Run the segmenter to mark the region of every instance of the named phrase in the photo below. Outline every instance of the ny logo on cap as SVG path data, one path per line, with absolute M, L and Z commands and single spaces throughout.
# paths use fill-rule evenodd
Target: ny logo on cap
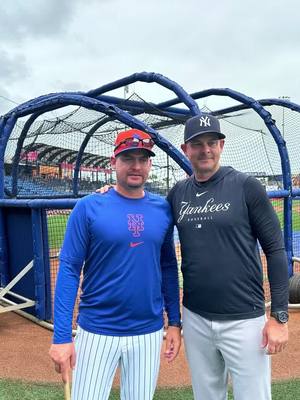
M 205 127 L 210 126 L 210 120 L 208 116 L 202 116 L 201 118 L 200 116 L 199 122 L 201 127 Z

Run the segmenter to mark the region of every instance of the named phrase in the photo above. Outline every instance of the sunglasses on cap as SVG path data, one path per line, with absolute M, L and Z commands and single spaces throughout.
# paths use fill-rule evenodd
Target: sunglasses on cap
M 140 147 L 148 149 L 151 149 L 154 145 L 154 141 L 150 138 L 146 138 L 142 139 L 135 137 L 133 138 L 128 138 L 119 143 L 116 147 L 115 150 L 119 149 L 121 146 L 124 147 Z

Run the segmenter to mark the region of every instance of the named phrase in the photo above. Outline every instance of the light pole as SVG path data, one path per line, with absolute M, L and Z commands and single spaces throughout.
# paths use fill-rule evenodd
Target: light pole
M 282 136 L 284 139 L 285 127 L 285 107 L 282 107 Z M 288 100 L 291 98 L 288 96 L 279 96 L 279 98 L 284 100 Z
M 124 100 L 128 99 L 127 98 L 127 96 L 129 92 L 129 85 L 125 85 L 124 88 Z

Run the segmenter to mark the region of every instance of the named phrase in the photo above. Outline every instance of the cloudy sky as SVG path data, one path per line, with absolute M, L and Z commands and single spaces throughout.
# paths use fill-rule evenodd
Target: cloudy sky
M 293 102 L 300 103 L 300 2 L 296 0 L 254 0 L 250 1 L 236 0 L 218 0 L 212 1 L 192 0 L 96 0 L 0 0 L 0 115 L 18 104 L 42 94 L 65 91 L 86 91 L 137 72 L 158 72 L 177 82 L 189 92 L 212 88 L 228 87 L 258 99 L 288 95 Z M 163 101 L 174 97 L 172 93 L 153 84 L 138 83 L 130 88 L 148 101 Z M 203 103 L 212 109 L 229 105 L 228 99 L 211 97 Z

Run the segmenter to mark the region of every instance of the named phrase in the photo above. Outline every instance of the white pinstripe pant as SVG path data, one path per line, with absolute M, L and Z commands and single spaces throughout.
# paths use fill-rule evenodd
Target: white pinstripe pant
M 77 334 L 75 340 L 75 347 L 77 356 L 75 369 L 73 373 L 72 394 L 72 400 L 108 400 L 111 389 L 113 380 L 117 367 L 120 366 L 121 374 L 121 400 L 152 400 L 157 382 L 160 360 L 160 353 L 163 335 L 163 329 L 149 334 L 124 337 L 109 336 L 90 333 L 78 327 Z

